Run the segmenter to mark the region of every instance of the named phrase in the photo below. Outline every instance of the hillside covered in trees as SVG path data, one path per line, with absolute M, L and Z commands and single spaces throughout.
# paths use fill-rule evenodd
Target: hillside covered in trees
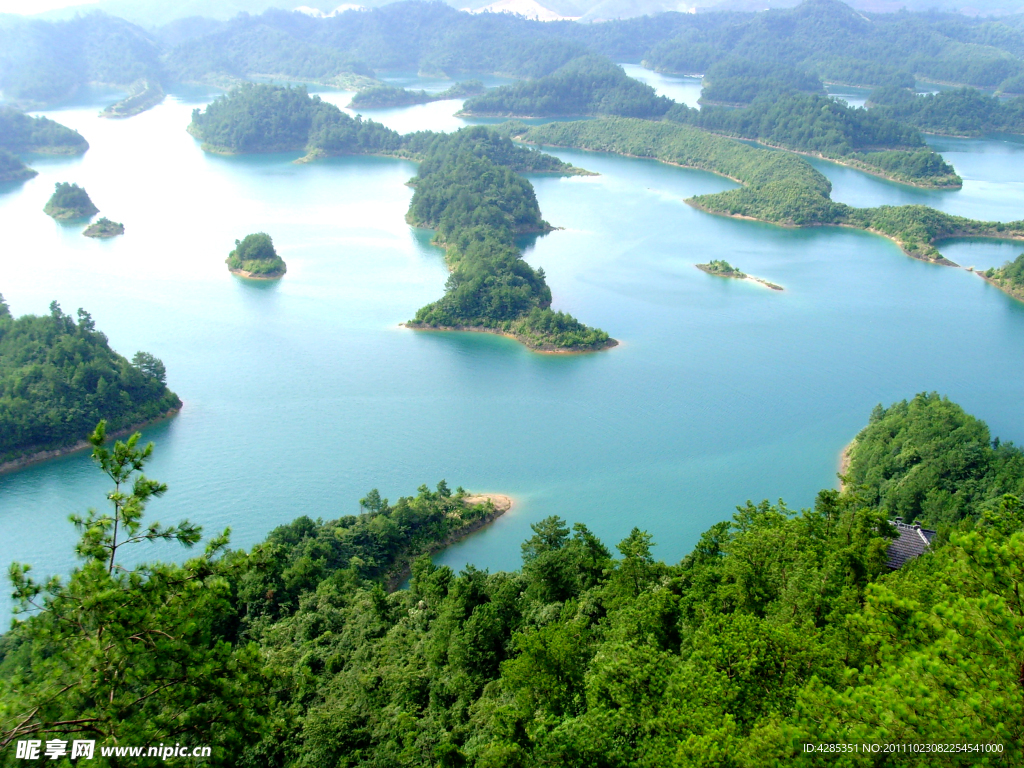
M 101 418 L 107 420 L 112 431 L 126 429 L 162 416 L 181 407 L 180 399 L 166 387 L 166 373 L 163 364 L 149 353 L 139 352 L 130 361 L 110 349 L 106 336 L 97 330 L 90 314 L 79 308 L 76 319 L 63 313 L 55 301 L 50 305 L 50 315 L 13 317 L 0 299 L 0 463 L 39 451 L 67 448 L 80 442 Z
M 247 83 L 233 89 L 230 93 L 208 104 L 205 110 L 195 109 L 188 129 L 209 151 L 234 153 L 273 152 L 304 150 L 313 155 L 380 153 L 397 151 L 401 144 L 401 135 L 377 123 L 351 117 L 332 104 L 322 101 L 318 95 L 310 97 L 304 87 L 285 87 Z
M 89 144 L 79 133 L 45 117 L 31 117 L 11 107 L 0 107 L 0 148 L 16 154 L 30 152 L 52 154 L 79 154 L 88 150 Z
M 15 155 L 3 149 L 0 149 L 0 183 L 19 181 L 34 177 L 37 173 L 35 170 L 28 167 Z
M 959 187 L 963 183 L 951 165 L 927 145 L 916 129 L 879 114 L 877 110 L 855 109 L 822 95 L 811 95 L 789 92 L 759 96 L 745 109 L 705 106 L 699 110 L 676 103 L 665 118 L 722 134 L 753 140 L 799 152 L 813 153 L 901 182 L 934 187 Z
M 858 441 L 844 492 L 821 490 L 812 508 L 748 502 L 704 533 L 689 554 L 675 564 L 658 560 L 651 536 L 636 526 L 613 549 L 584 526 L 552 517 L 534 523 L 518 571 L 491 573 L 469 566 L 458 574 L 421 556 L 412 563 L 409 588 L 388 592 L 388 577 L 412 557 L 489 513 L 443 483 L 392 504 L 372 490 L 360 503 L 360 513 L 326 521 L 300 517 L 248 552 L 227 550 L 227 535 L 213 537 L 204 553 L 180 565 L 158 563 L 122 570 L 128 536 L 196 545 L 202 532 L 187 521 L 167 527 L 142 522 L 146 502 L 169 489 L 154 479 L 131 480 L 150 455 L 136 440 L 110 450 L 101 428 L 92 436 L 100 469 L 127 489 L 111 509 L 73 518 L 82 530 L 81 565 L 67 580 L 36 582 L 22 565 L 11 569 L 16 598 L 26 613 L 0 641 L 0 737 L 6 743 L 64 733 L 73 719 L 77 737 L 213 745 L 210 765 L 315 766 L 568 766 L 572 768 L 707 765 L 709 755 L 727 756 L 719 765 L 859 766 L 877 764 L 877 756 L 828 748 L 839 743 L 954 745 L 927 755 L 928 765 L 1015 765 L 1024 760 L 1020 670 L 1024 616 L 1020 595 L 1024 510 L 1017 496 L 1000 494 L 1024 483 L 1019 450 L 992 440 L 984 425 L 935 395 L 922 395 L 876 412 Z M 925 513 L 939 510 L 939 534 L 928 552 L 891 573 L 886 566 L 891 514 L 921 510 L 905 500 L 926 498 Z M 887 766 L 920 766 L 921 754 L 901 750 L 885 756 Z M 953 500 L 941 490 L 966 483 L 973 489 Z M 105 653 L 91 652 L 101 636 Z M 17 764 L 7 748 L 3 765 Z
M 871 113 L 904 123 L 930 133 L 964 136 L 978 136 L 994 133 L 1024 134 L 1024 97 L 1020 96 L 1005 100 L 968 88 L 940 91 L 933 94 L 917 95 L 904 88 L 884 88 L 873 91 L 870 97 Z
M 743 183 L 742 188 L 690 198 L 687 202 L 708 212 L 733 216 L 743 216 L 786 226 L 845 225 L 871 231 L 893 239 L 909 256 L 948 265 L 934 244 L 940 240 L 958 237 L 1024 238 L 1024 222 L 983 222 L 949 214 L 921 205 L 888 206 L 857 208 L 830 200 L 831 185 L 827 178 L 798 156 L 754 147 L 684 125 L 619 118 L 554 123 L 528 128 L 521 126 L 517 130 L 526 142 L 610 152 L 642 157 L 718 173 Z
M 484 72 L 533 80 L 550 74 L 582 55 L 598 54 L 616 61 L 643 60 L 654 70 L 688 73 L 729 72 L 730 94 L 708 95 L 709 100 L 749 101 L 751 80 L 741 69 L 763 80 L 766 71 L 792 85 L 794 76 L 812 86 L 816 78 L 861 86 L 913 86 L 914 77 L 1019 93 L 1024 81 L 1024 29 L 1011 17 L 997 20 L 945 14 L 913 13 L 878 14 L 855 11 L 837 0 L 809 0 L 796 7 L 756 13 L 668 13 L 598 24 L 533 21 L 510 14 L 468 14 L 441 3 L 403 2 L 321 18 L 273 9 L 258 15 L 241 14 L 227 22 L 192 17 L 150 32 L 115 17 L 94 13 L 58 23 L 10 16 L 0 20 L 0 88 L 14 100 L 39 103 L 64 99 L 92 81 L 126 87 L 143 78 L 166 85 L 177 81 L 230 85 L 258 74 L 365 89 L 380 70 L 417 71 L 439 77 Z M 717 88 L 726 81 L 711 76 L 709 82 Z
M 614 115 L 658 119 L 664 116 L 672 105 L 671 99 L 657 96 L 653 88 L 627 76 L 622 68 L 600 56 L 585 56 L 573 60 L 549 75 L 536 79 L 499 87 L 465 102 L 463 112 L 468 115 L 512 117 L 533 117 Z

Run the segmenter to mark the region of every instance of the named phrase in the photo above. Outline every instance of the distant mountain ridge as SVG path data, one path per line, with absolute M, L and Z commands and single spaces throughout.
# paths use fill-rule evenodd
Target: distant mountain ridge
M 476 11 L 510 12 L 541 20 L 577 19 L 583 22 L 597 22 L 615 19 L 626 19 L 668 12 L 701 13 L 725 11 L 744 12 L 761 11 L 770 8 L 791 8 L 800 4 L 795 0 L 445 0 L 451 7 Z M 271 9 L 294 10 L 329 16 L 339 9 L 338 0 L 183 0 L 173 3 L 162 0 L 99 0 L 39 14 L 33 18 L 52 20 L 72 18 L 76 14 L 99 10 L 149 29 L 160 27 L 182 19 L 196 16 L 225 22 L 240 13 L 259 14 Z M 973 0 L 967 6 L 957 0 L 854 0 L 849 4 L 857 10 L 879 13 L 894 13 L 904 9 L 911 12 L 933 11 L 959 13 L 970 16 L 1004 16 L 1024 13 L 1024 0 Z M 390 0 L 362 0 L 357 3 L 340 4 L 340 9 L 346 10 L 354 6 L 373 8 L 389 4 Z

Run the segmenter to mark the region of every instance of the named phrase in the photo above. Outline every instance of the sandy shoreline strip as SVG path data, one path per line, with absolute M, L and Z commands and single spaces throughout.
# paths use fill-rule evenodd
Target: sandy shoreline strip
M 463 503 L 470 506 L 490 501 L 499 515 L 508 511 L 514 506 L 514 502 L 513 498 L 505 494 L 485 493 L 467 495 L 463 500 Z
M 839 489 L 841 492 L 846 490 L 846 485 L 843 479 L 846 475 L 849 469 L 851 461 L 851 453 L 856 444 L 856 437 L 840 450 L 838 458 L 838 469 L 837 473 L 839 477 Z

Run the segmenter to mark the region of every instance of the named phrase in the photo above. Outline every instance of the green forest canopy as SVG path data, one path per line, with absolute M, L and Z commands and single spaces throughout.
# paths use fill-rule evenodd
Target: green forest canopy
M 27 152 L 65 154 L 80 154 L 88 149 L 88 143 L 79 133 L 45 117 L 31 117 L 11 107 L 0 106 L 0 148 L 12 153 L 19 154 Z
M 277 253 L 271 237 L 267 233 L 260 232 L 247 235 L 241 240 L 235 240 L 235 249 L 231 251 L 226 261 L 231 270 L 248 272 L 251 276 L 266 277 L 277 277 L 284 274 L 287 269 L 285 262 Z
M 406 219 L 413 225 L 436 229 L 435 243 L 444 247 L 450 272 L 443 298 L 419 310 L 409 325 L 413 327 L 457 328 L 483 328 L 511 334 L 533 348 L 583 351 L 600 348 L 609 344 L 608 333 L 587 327 L 571 316 L 550 310 L 551 294 L 542 269 L 535 270 L 523 260 L 515 236 L 523 233 L 548 231 L 551 227 L 542 219 L 532 185 L 515 172 L 536 161 L 533 170 L 557 170 L 562 163 L 543 154 L 531 152 L 483 127 L 473 127 L 452 134 L 418 135 L 408 137 L 423 159 L 413 185 L 415 190 Z
M 465 113 L 475 115 L 493 115 L 507 117 L 531 117 L 613 115 L 659 119 L 664 116 L 673 103 L 669 98 L 657 95 L 653 88 L 626 75 L 622 68 L 603 57 L 595 56 L 584 56 L 571 61 L 552 73 L 536 79 L 499 87 L 466 101 L 463 108 Z
M 953 168 L 936 152 L 927 146 L 917 130 L 880 114 L 877 110 L 855 109 L 820 94 L 775 93 L 756 97 L 748 107 L 740 109 L 706 105 L 700 110 L 676 103 L 666 116 L 667 120 L 696 126 L 709 131 L 754 140 L 800 152 L 809 152 L 840 160 L 873 173 L 880 173 L 898 181 L 937 187 L 962 186 L 962 181 Z
M 159 360 L 145 352 L 138 352 L 130 362 L 110 348 L 106 336 L 97 330 L 89 313 L 79 308 L 76 320 L 62 312 L 56 301 L 50 305 L 50 315 L 13 318 L 0 297 L 0 463 L 38 451 L 65 448 L 79 442 L 101 418 L 107 420 L 112 431 L 129 428 L 154 419 L 181 407 L 180 399 L 167 388 L 165 368 Z
M 635 527 L 612 550 L 583 525 L 551 517 L 534 523 L 518 571 L 491 573 L 468 565 L 459 575 L 423 556 L 412 563 L 410 587 L 389 593 L 384 586 L 397 568 L 486 511 L 466 507 L 444 482 L 392 504 L 372 490 L 360 503 L 360 514 L 326 520 L 303 517 L 276 529 L 250 552 L 228 550 L 226 533 L 182 565 L 151 563 L 131 571 L 118 569 L 127 535 L 197 544 L 201 531 L 193 524 L 149 527 L 142 517 L 146 501 L 168 490 L 156 480 L 131 483 L 132 467 L 143 469 L 150 450 L 134 441 L 110 451 L 99 429 L 93 438 L 100 467 L 129 490 L 114 509 L 74 518 L 83 533 L 79 566 L 68 579 L 39 583 L 20 565 L 11 569 L 16 598 L 28 614 L 0 639 L 0 739 L 66 737 L 52 723 L 76 719 L 79 738 L 212 744 L 211 765 L 540 767 L 704 766 L 717 754 L 723 767 L 876 765 L 877 755 L 805 749 L 804 744 L 980 744 L 980 752 L 931 752 L 928 765 L 1017 765 L 1024 758 L 1022 706 L 1024 511 L 1017 496 L 1001 494 L 1024 483 L 1019 450 L 989 438 L 986 427 L 934 394 L 875 411 L 852 456 L 851 474 L 862 478 L 843 492 L 822 490 L 811 509 L 748 502 L 704 533 L 689 554 L 674 565 L 657 560 L 651 535 Z M 891 573 L 885 566 L 895 488 L 912 476 L 916 488 L 972 487 L 944 512 L 930 551 Z M 902 751 L 885 755 L 886 766 L 920 766 L 921 755 Z M 105 654 L 92 651 L 102 634 Z

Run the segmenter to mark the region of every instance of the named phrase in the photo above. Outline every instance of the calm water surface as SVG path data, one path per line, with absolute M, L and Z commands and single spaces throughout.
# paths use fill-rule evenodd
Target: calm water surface
M 437 557 L 448 565 L 514 568 L 531 523 L 553 513 L 586 524 L 611 545 L 637 525 L 654 533 L 658 556 L 675 562 L 689 550 L 701 532 L 747 499 L 784 498 L 793 506 L 810 505 L 818 489 L 834 485 L 837 453 L 866 422 L 872 406 L 938 389 L 984 419 L 1005 439 L 1024 440 L 1024 308 L 968 272 L 915 262 L 882 237 L 841 229 L 789 230 L 706 215 L 684 204 L 685 197 L 730 188 L 732 183 L 709 174 L 608 155 L 558 150 L 558 156 L 602 175 L 582 178 L 533 177 L 544 217 L 562 228 L 530 244 L 525 258 L 546 270 L 556 306 L 622 340 L 615 350 L 587 356 L 537 356 L 511 340 L 478 334 L 416 333 L 397 326 L 442 293 L 446 275 L 441 252 L 404 222 L 415 164 L 382 158 L 342 158 L 296 166 L 294 154 L 227 157 L 205 155 L 184 129 L 198 95 L 192 93 L 125 121 L 98 120 L 96 104 L 50 115 L 82 131 L 93 147 L 80 158 L 32 157 L 38 178 L 0 188 L 2 291 L 15 313 L 44 313 L 54 298 L 69 312 L 84 306 L 122 355 L 145 349 L 163 359 L 185 406 L 179 417 L 145 431 L 157 446 L 148 474 L 169 484 L 171 492 L 151 505 L 150 517 L 169 523 L 186 516 L 212 532 L 231 526 L 235 545 L 249 546 L 300 514 L 328 518 L 357 511 L 357 500 L 375 486 L 392 499 L 438 481 L 516 496 L 517 506 L 494 525 Z M 69 570 L 75 536 L 66 515 L 103 504 L 107 484 L 83 453 L 0 476 L 0 562 L 32 562 L 39 574 Z M 953 211 L 996 218 L 1024 217 L 1024 152 L 1013 142 L 944 142 L 941 150 L 971 183 L 956 193 L 930 193 L 899 187 L 824 162 L 840 200 L 872 205 L 906 196 Z M 82 225 L 58 225 L 40 211 L 57 181 L 83 183 L 104 215 L 125 223 L 127 235 L 104 242 L 81 237 Z M 235 239 L 260 229 L 271 234 L 290 269 L 280 283 L 252 283 L 231 276 L 223 262 Z M 458 127 L 454 104 L 443 102 L 373 115 L 397 129 Z M 718 257 L 787 287 L 784 293 L 706 275 L 692 266 Z M 1016 255 L 1014 248 L 985 242 L 950 245 L 951 259 L 986 266 Z M 144 556 L 177 556 L 177 551 L 152 548 Z

